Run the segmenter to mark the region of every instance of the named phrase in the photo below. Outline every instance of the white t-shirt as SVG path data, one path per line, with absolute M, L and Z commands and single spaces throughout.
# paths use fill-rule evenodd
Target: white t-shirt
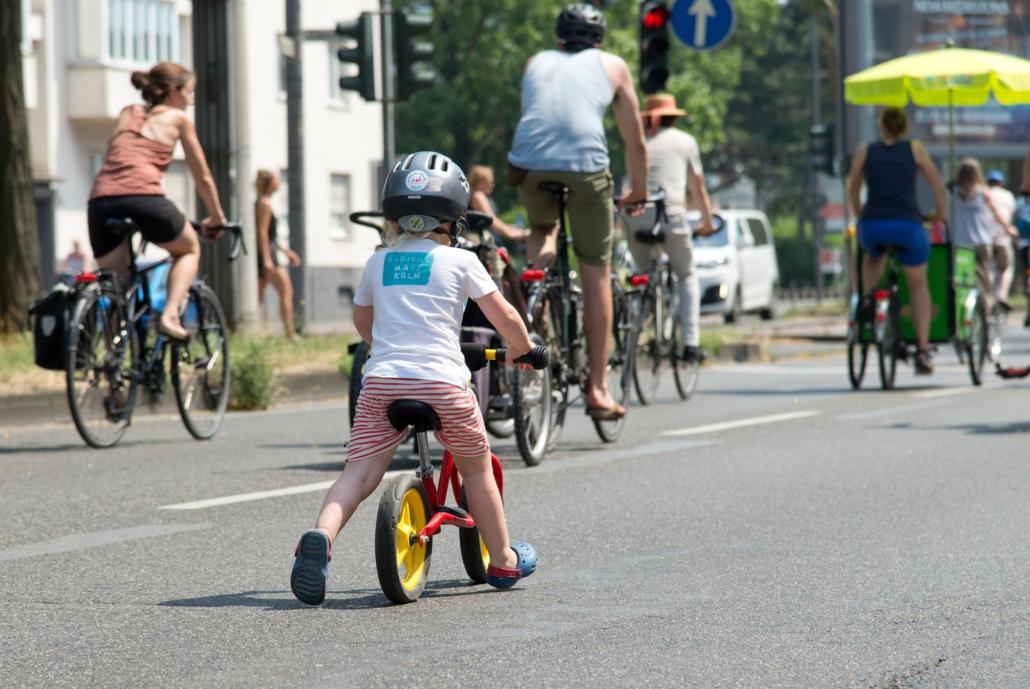
M 989 192 L 993 203 L 1000 216 L 1009 223 L 1013 221 L 1016 203 L 1014 196 L 1011 192 L 1003 187 L 998 186 L 996 187 L 989 187 Z M 1011 240 L 1004 227 L 999 225 L 992 214 L 990 220 L 995 245 L 1009 245 Z
M 365 367 L 364 377 L 409 378 L 439 381 L 465 388 L 469 384 L 470 374 L 460 350 L 460 327 L 467 298 L 478 299 L 498 289 L 474 253 L 442 245 L 431 239 L 416 239 L 378 251 L 368 260 L 354 299 L 354 304 L 374 307 L 371 355 Z
M 666 204 L 671 210 L 680 211 L 685 210 L 688 187 L 688 169 L 698 176 L 704 175 L 698 144 L 693 136 L 673 127 L 662 129 L 647 141 L 648 167 L 648 181 L 650 187 L 662 186 L 666 195 Z

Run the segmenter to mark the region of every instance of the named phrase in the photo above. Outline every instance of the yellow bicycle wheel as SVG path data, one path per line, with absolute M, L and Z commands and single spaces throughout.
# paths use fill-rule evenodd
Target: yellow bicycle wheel
M 375 542 L 377 573 L 383 592 L 394 603 L 410 603 L 418 599 L 426 584 L 431 560 L 432 540 L 421 543 L 417 536 L 427 523 L 431 512 L 428 497 L 421 482 L 414 476 L 396 477 L 387 487 L 380 502 L 377 520 Z

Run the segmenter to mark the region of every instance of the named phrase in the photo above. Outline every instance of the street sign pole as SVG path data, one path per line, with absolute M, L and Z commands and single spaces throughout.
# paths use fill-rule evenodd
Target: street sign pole
M 821 303 L 824 291 L 824 284 L 822 266 L 823 235 L 821 217 L 819 210 L 819 199 L 818 170 L 811 164 L 809 168 L 810 192 L 810 212 L 815 248 L 815 274 L 816 296 L 817 303 Z M 819 34 L 816 17 L 813 13 L 810 17 L 811 64 L 812 80 L 812 110 L 813 126 L 820 126 L 822 117 L 821 104 L 819 45 Z
M 384 142 L 383 151 L 383 173 L 384 179 L 391 169 L 396 153 L 395 154 L 394 87 L 393 73 L 395 69 L 394 61 L 392 8 L 390 0 L 381 0 L 380 7 L 382 58 L 381 62 L 382 74 L 382 115 Z

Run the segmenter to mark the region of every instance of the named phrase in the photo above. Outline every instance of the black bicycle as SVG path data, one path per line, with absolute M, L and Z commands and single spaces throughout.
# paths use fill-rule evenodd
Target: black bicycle
M 526 292 L 526 316 L 534 345 L 544 345 L 551 351 L 551 366 L 540 371 L 514 370 L 512 377 L 512 401 L 515 420 L 515 438 L 521 455 L 527 464 L 536 466 L 557 442 L 570 401 L 569 388 L 575 384 L 585 391 L 590 382 L 586 352 L 586 341 L 582 326 L 583 309 L 581 288 L 574 281 L 575 275 L 570 266 L 568 245 L 571 240 L 566 228 L 565 209 L 566 186 L 558 182 L 542 182 L 540 188 L 553 194 L 557 202 L 559 223 L 555 264 L 546 269 L 526 269 L 521 276 Z M 606 370 L 609 388 L 614 399 L 622 406 L 627 406 L 632 383 L 633 357 L 636 336 L 631 314 L 630 294 L 624 287 L 616 272 L 611 275 L 613 307 L 613 339 Z M 613 442 L 620 437 L 625 425 L 624 416 L 615 420 L 592 419 L 599 437 L 606 442 Z
M 76 295 L 67 332 L 66 379 L 69 408 L 77 430 L 87 444 L 98 449 L 115 445 L 129 427 L 141 384 L 147 393 L 151 405 L 160 403 L 167 384 L 165 358 L 181 417 L 189 433 L 199 440 L 215 436 L 223 420 L 230 393 L 230 371 L 227 321 L 217 296 L 200 278 L 194 281 L 182 306 L 181 322 L 190 335 L 186 342 L 174 341 L 156 331 L 166 296 L 167 271 L 171 258 L 137 265 L 137 256 L 146 248 L 145 240 L 136 251 L 131 238 L 139 228 L 131 219 L 108 221 L 108 228 L 129 240 L 130 258 L 128 277 L 112 272 L 83 273 L 76 277 Z M 209 228 L 210 233 L 229 233 L 233 239 L 229 260 L 235 260 L 244 249 L 241 226 L 233 224 Z
M 627 232 L 633 231 L 636 241 L 648 247 L 652 258 L 651 271 L 629 275 L 628 280 L 634 291 L 633 311 L 636 340 L 634 349 L 633 380 L 638 400 L 644 405 L 654 403 L 664 370 L 671 368 L 677 391 L 681 399 L 686 400 L 696 390 L 701 360 L 686 361 L 680 356 L 684 342 L 680 311 L 679 292 L 669 258 L 663 249 L 666 238 L 664 225 L 667 221 L 664 193 L 660 191 L 647 198 L 643 223 L 622 222 Z M 715 230 L 722 228 L 722 218 L 714 215 Z

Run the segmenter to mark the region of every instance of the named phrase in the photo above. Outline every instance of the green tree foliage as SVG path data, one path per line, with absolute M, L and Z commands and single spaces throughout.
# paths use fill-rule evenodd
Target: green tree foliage
M 796 201 L 799 178 L 804 180 L 810 95 L 807 8 L 795 0 L 782 7 L 776 0 L 734 0 L 738 20 L 733 37 L 719 50 L 701 53 L 690 49 L 673 39 L 668 89 L 688 113 L 682 125 L 697 137 L 710 168 L 731 184 L 741 173 L 753 178 L 773 202 L 786 208 Z M 536 52 L 555 47 L 554 21 L 564 3 L 551 0 L 398 0 L 394 5 L 402 8 L 430 7 L 435 15 L 434 30 L 428 37 L 435 42 L 434 62 L 441 76 L 439 83 L 397 107 L 398 150 L 438 149 L 450 154 L 463 166 L 479 163 L 489 164 L 502 179 L 506 156 L 520 112 L 519 89 L 526 60 Z M 624 58 L 635 76 L 638 70 L 638 0 L 613 0 L 605 10 L 609 30 L 604 48 Z M 618 179 L 625 168 L 623 146 L 610 114 L 606 123 L 614 173 Z M 495 193 L 502 209 L 514 202 L 515 193 L 500 183 Z

